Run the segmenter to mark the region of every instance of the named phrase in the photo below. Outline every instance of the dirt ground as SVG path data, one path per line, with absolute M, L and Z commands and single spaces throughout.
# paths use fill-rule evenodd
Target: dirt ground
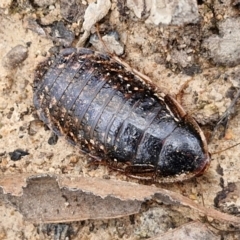
M 35 67 L 59 47 L 82 45 L 95 49 L 102 46 L 97 40 L 94 47 L 89 43 L 96 30 L 95 24 L 89 27 L 84 20 L 98 15 L 99 31 L 102 36 L 110 36 L 109 48 L 124 50 L 120 58 L 147 76 L 161 89 L 166 90 L 173 95 L 177 94 L 186 81 L 191 80 L 184 91 L 182 104 L 208 132 L 212 133 L 212 128 L 227 109 L 239 86 L 240 60 L 240 1 L 200 1 L 191 7 L 190 15 L 182 14 L 179 6 L 179 12 L 165 11 L 173 18 L 166 23 L 156 23 L 153 4 L 148 8 L 151 1 L 135 1 L 137 7 L 131 8 L 131 1 L 112 0 L 107 10 L 107 1 L 98 1 L 98 11 L 94 10 L 92 15 L 84 15 L 91 1 L 37 1 L 3 0 L 0 4 L 0 50 L 1 54 L 0 75 L 0 176 L 30 173 L 38 174 L 43 173 L 67 174 L 134 181 L 110 170 L 106 166 L 87 167 L 89 157 L 82 154 L 60 137 L 56 143 L 51 133 L 37 118 L 33 103 L 33 80 Z M 43 224 L 34 224 L 25 220 L 19 212 L 4 201 L 0 201 L 0 239 L 148 239 L 167 232 L 191 221 L 193 217 L 166 205 L 146 201 L 142 207 L 140 213 L 115 219 L 90 220 L 49 225 Z M 158 186 L 178 193 L 208 208 L 217 210 L 239 217 L 240 201 L 240 176 L 239 169 L 240 145 L 217 154 L 213 154 L 239 142 L 240 130 L 238 105 L 236 105 L 224 137 L 219 139 L 219 130 L 209 144 L 209 151 L 212 155 L 210 168 L 201 177 L 185 182 L 170 184 L 159 184 Z M 211 231 L 217 239 L 240 239 L 239 230 L 211 228 L 211 218 L 203 222 Z M 11 50 L 18 45 L 22 46 L 10 56 Z M 141 5 L 145 6 L 141 12 Z M 21 159 L 17 160 L 20 153 Z

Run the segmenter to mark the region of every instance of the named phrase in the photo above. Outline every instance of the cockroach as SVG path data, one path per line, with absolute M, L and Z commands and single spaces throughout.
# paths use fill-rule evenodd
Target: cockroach
M 205 137 L 201 129 L 194 119 L 188 114 L 184 110 L 176 100 L 168 94 L 162 95 L 155 85 L 147 81 L 117 60 L 107 55 L 84 48 L 68 48 L 61 51 L 59 55 L 42 63 L 37 67 L 34 82 L 34 104 L 40 118 L 53 131 L 58 135 L 63 136 L 71 143 L 92 156 L 106 160 L 111 166 L 111 162 L 118 162 L 125 166 L 124 171 L 127 175 L 147 179 L 155 178 L 161 182 L 183 181 L 202 174 L 211 161 Z

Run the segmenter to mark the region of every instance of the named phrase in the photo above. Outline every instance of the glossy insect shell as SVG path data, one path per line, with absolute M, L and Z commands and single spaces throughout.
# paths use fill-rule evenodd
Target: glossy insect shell
M 118 61 L 106 55 L 86 49 L 69 48 L 64 50 L 54 59 L 48 59 L 37 67 L 34 83 L 34 104 L 41 120 L 59 135 L 63 135 L 67 140 L 84 151 L 98 158 L 107 160 L 110 164 L 117 161 L 126 166 L 124 171 L 129 175 L 147 179 L 155 177 L 162 182 L 182 181 L 203 173 L 210 161 L 205 138 L 200 128 L 192 117 L 187 114 L 177 102 L 169 95 L 161 97 L 156 87 L 138 76 Z

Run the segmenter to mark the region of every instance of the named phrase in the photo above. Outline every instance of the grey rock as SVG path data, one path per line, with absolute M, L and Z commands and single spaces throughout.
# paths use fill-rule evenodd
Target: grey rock
M 3 58 L 2 63 L 4 67 L 11 69 L 15 68 L 26 59 L 28 55 L 28 51 L 27 47 L 26 47 L 22 45 L 17 45 L 9 51 L 5 57 Z
M 113 53 L 117 55 L 122 55 L 124 52 L 124 48 L 122 44 L 120 43 L 119 39 L 119 35 L 114 31 L 115 32 L 110 32 L 110 33 L 103 36 L 101 41 L 96 34 L 92 35 L 90 38 L 90 42 L 98 51 L 103 52 Z
M 56 0 L 33 0 L 33 4 L 38 6 L 39 7 L 46 7 L 50 5 L 55 4 Z
M 146 12 L 151 12 L 145 23 L 159 25 L 160 23 L 165 24 L 172 24 L 181 25 L 187 23 L 194 23 L 198 22 L 199 18 L 198 8 L 197 1 L 187 0 L 179 0 L 181 1 L 176 0 L 170 1 L 172 0 L 127 0 L 127 7 L 132 10 L 137 17 L 140 18 L 145 15 Z
M 51 38 L 55 41 L 60 45 L 66 47 L 71 46 L 72 42 L 73 42 L 74 38 L 75 37 L 73 32 L 66 27 L 62 21 L 59 21 L 54 23 L 50 34 Z
M 240 30 L 239 32 L 240 26 L 240 19 L 238 18 L 229 18 L 219 24 L 219 30 L 220 34 L 219 35 L 211 36 L 204 41 L 203 43 L 203 47 L 205 47 L 207 51 L 207 57 L 212 60 L 215 64 L 218 64 L 224 66 L 235 66 L 239 64 L 240 62 Z
M 76 22 L 80 19 L 84 20 L 83 19 L 84 14 L 87 7 L 86 5 L 82 4 L 82 1 L 80 0 L 60 0 L 60 9 L 62 17 L 66 20 L 70 22 Z
M 38 34 L 39 35 L 46 37 L 46 33 L 44 29 L 37 23 L 36 19 L 35 19 L 31 17 L 24 19 L 24 22 L 25 28 L 30 30 Z

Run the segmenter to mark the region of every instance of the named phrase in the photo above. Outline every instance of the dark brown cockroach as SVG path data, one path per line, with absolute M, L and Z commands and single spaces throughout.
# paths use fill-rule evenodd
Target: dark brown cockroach
M 158 94 L 157 88 L 132 72 L 120 62 L 106 55 L 87 49 L 68 48 L 62 51 L 55 59 L 46 61 L 38 66 L 34 82 L 34 104 L 38 112 L 40 119 L 59 135 L 65 136 L 67 140 L 78 147 L 83 151 L 95 156 L 99 159 L 106 159 L 109 163 L 119 161 L 124 167 L 125 174 L 147 179 L 155 177 L 162 182 L 182 181 L 202 174 L 209 164 L 210 160 L 204 135 L 200 128 L 193 118 L 186 113 L 174 98 L 167 94 L 163 97 Z

